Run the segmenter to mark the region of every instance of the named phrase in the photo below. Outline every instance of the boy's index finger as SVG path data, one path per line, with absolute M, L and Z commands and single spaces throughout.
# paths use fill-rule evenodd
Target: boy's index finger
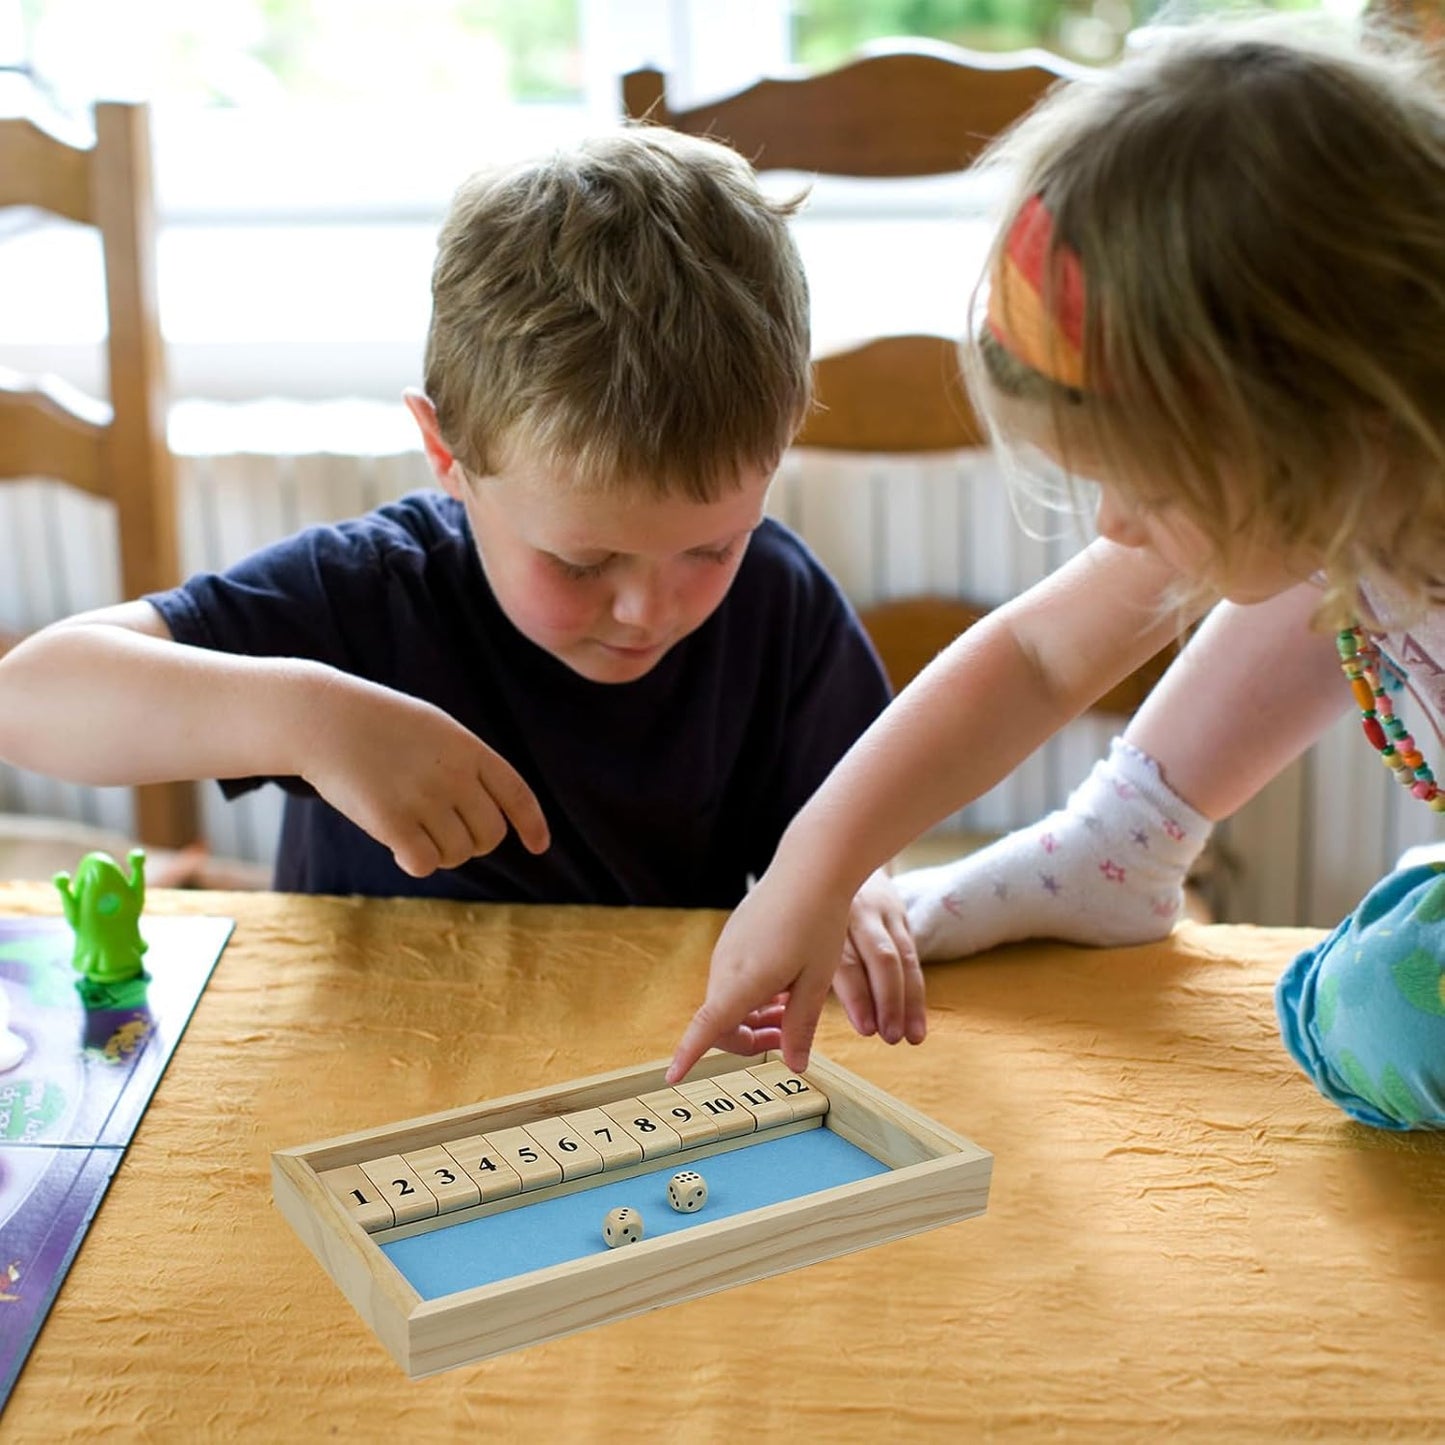
M 499 755 L 493 754 L 490 760 L 492 774 L 483 771 L 480 781 L 515 831 L 524 847 L 535 855 L 546 851 L 550 844 L 550 831 L 539 802 L 531 789 L 518 772 Z
M 503 802 L 503 812 L 508 818 L 526 849 L 534 855 L 544 853 L 550 846 L 550 832 L 544 815 L 534 795 L 528 790 L 520 802 L 510 804 Z

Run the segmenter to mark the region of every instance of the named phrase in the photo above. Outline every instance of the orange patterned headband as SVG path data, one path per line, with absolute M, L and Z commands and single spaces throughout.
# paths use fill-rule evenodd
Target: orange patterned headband
M 1053 218 L 1039 195 L 1028 200 L 1015 218 L 992 278 L 986 325 L 995 338 L 1014 357 L 1051 380 L 1074 389 L 1084 389 L 1084 340 L 1085 288 L 1081 259 L 1072 248 L 1060 242 L 1055 252 L 1048 303 L 1045 299 L 1045 281 L 1054 235 Z

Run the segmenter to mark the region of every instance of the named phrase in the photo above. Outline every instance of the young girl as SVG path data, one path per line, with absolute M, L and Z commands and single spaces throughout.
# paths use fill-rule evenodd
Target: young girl
M 969 348 L 978 402 L 1000 444 L 1022 458 L 1036 452 L 1097 489 L 1097 540 L 1046 581 L 993 613 L 944 652 L 858 742 L 788 830 L 768 872 L 730 920 L 714 955 L 706 999 L 681 1039 L 669 1077 L 680 1078 L 709 1044 L 755 1048 L 749 1010 L 784 993 L 783 1054 L 800 1069 L 831 983 L 855 1024 L 873 1014 L 884 1037 L 897 1037 L 901 971 L 843 956 L 849 899 L 872 870 L 927 827 L 979 795 L 1218 598 L 1222 600 L 1132 726 L 1062 814 L 957 870 L 904 877 L 921 954 L 941 958 L 1030 933 L 1118 943 L 1162 935 L 1176 917 L 1181 880 L 1214 819 L 1238 808 L 1352 703 L 1363 711 L 1366 735 L 1421 806 L 1445 811 L 1445 794 L 1393 710 L 1385 657 L 1445 656 L 1445 92 L 1427 57 L 1385 40 L 1366 49 L 1268 26 L 1198 27 L 1157 40 L 1097 79 L 1060 89 L 1011 135 L 1000 156 L 1016 186 L 990 260 L 987 313 Z M 1365 905 L 1343 932 L 1297 962 L 1279 986 L 1286 1040 L 1323 1091 L 1359 1117 L 1394 1127 L 1445 1125 L 1445 993 L 1419 956 L 1445 958 L 1433 871 Z M 1359 936 L 1383 918 L 1411 923 L 1409 963 Z M 1092 870 L 1093 912 L 1076 920 L 1077 880 Z M 1370 969 L 1366 986 L 1341 987 L 1342 959 Z M 1445 689 L 1415 688 L 1439 725 Z M 1129 901 L 1110 912 L 1108 886 Z

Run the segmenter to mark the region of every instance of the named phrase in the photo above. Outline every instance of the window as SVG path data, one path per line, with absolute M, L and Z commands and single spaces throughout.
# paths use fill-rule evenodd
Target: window
M 481 163 L 546 149 L 617 121 L 620 74 L 644 62 L 664 70 L 680 103 L 731 90 L 790 66 L 825 67 L 877 38 L 914 34 L 989 49 L 1039 42 L 1086 59 L 1112 55 L 1150 0 L 548 0 L 125 0 L 0 0 L 0 65 L 30 74 L 54 107 L 80 115 L 96 95 L 143 95 L 151 100 L 159 209 L 161 310 L 175 398 L 368 396 L 390 401 L 419 378 L 434 231 L 454 186 Z M 980 254 L 987 230 L 974 187 L 953 182 L 819 183 L 798 232 L 815 291 L 815 335 L 821 348 L 888 329 L 958 330 L 970 284 L 967 257 Z M 0 365 L 53 371 L 90 392 L 102 391 L 100 270 L 87 293 L 48 284 L 49 259 L 90 239 L 69 226 L 54 225 L 0 235 Z M 1359 0 L 1320 0 L 1358 9 Z M 899 265 L 877 265 L 891 250 Z

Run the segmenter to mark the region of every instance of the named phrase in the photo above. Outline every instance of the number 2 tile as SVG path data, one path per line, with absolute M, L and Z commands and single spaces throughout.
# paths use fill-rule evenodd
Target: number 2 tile
M 436 1198 L 400 1154 L 395 1154 L 360 1163 L 361 1170 L 383 1194 L 393 1211 L 397 1225 L 438 1214 L 438 1206 Z

